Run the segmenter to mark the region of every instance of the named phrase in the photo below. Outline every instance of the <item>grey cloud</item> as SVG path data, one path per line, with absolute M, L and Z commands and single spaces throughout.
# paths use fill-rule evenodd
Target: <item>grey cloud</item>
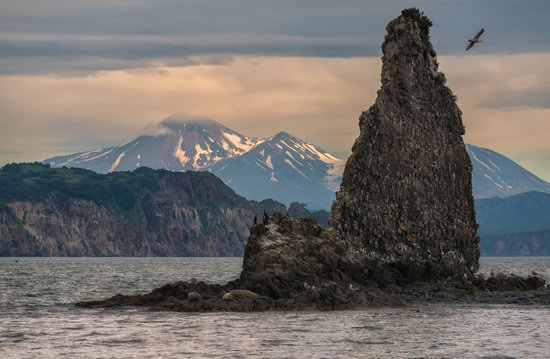
M 2 58 L 0 65 L 0 74 L 35 73 L 78 72 L 125 69 L 153 66 L 182 66 L 209 63 L 223 63 L 235 55 L 294 56 L 346 57 L 355 56 L 368 56 L 377 55 L 379 51 L 378 46 L 369 46 L 360 38 L 310 37 L 282 36 L 253 36 L 223 35 L 194 38 L 190 37 L 186 38 L 159 37 L 138 39 L 131 37 L 94 38 L 73 36 L 56 41 L 51 35 L 44 39 L 42 35 L 37 35 L 38 39 L 13 40 L 0 37 L 0 51 Z
M 520 90 L 507 88 L 495 91 L 480 104 L 480 108 L 514 109 L 529 108 L 550 109 L 550 85 L 544 85 L 542 86 L 536 86 L 523 89 Z
M 0 73 L 26 73 L 91 72 L 99 70 L 142 67 L 157 63 L 169 63 L 174 60 L 192 64 L 190 58 L 199 56 L 240 55 L 349 57 L 360 56 L 378 56 L 386 22 L 400 13 L 400 9 L 411 6 L 410 1 L 400 0 L 385 2 L 370 0 L 216 0 L 125 0 L 73 1 L 51 0 L 3 0 L 0 16 Z M 426 12 L 435 22 L 433 40 L 439 52 L 445 54 L 463 53 L 464 42 L 483 25 L 487 28 L 486 42 L 475 50 L 479 53 L 511 53 L 545 51 L 550 50 L 550 23 L 545 17 L 550 11 L 550 2 L 543 0 L 524 1 L 520 0 L 420 0 L 414 4 Z

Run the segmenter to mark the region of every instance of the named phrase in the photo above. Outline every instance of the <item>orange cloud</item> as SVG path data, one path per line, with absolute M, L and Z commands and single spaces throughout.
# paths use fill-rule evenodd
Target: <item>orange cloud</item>
M 206 65 L 104 72 L 85 77 L 0 76 L 0 115 L 3 130 L 0 134 L 0 162 L 42 159 L 52 155 L 69 153 L 109 144 L 118 144 L 135 136 L 149 124 L 162 120 L 174 112 L 186 112 L 189 116 L 213 118 L 244 134 L 254 136 L 268 136 L 283 130 L 308 140 L 342 156 L 347 155 L 358 132 L 358 116 L 373 103 L 380 83 L 380 60 L 375 58 L 250 57 L 238 57 L 223 65 Z M 466 56 L 440 58 L 441 68 L 447 74 L 448 84 L 458 96 L 467 129 L 466 140 L 474 144 L 489 147 L 518 159 L 538 174 L 550 179 L 549 163 L 541 153 L 550 152 L 550 107 L 533 101 L 532 94 L 550 85 L 550 75 L 543 65 L 550 62 L 550 54 L 524 54 L 503 56 Z M 511 104 L 501 101 L 506 93 L 516 94 Z M 530 150 L 539 154 L 535 162 L 525 160 Z

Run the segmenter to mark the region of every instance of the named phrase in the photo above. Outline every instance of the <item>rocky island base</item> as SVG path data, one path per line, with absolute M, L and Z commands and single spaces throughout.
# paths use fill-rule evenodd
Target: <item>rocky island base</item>
M 433 282 L 416 282 L 405 285 L 399 284 L 399 280 L 383 285 L 374 279 L 359 283 L 346 274 L 349 265 L 346 261 L 344 243 L 331 242 L 331 246 L 321 245 L 322 238 L 329 237 L 331 232 L 323 229 L 313 221 L 305 219 L 297 221 L 288 216 L 275 214 L 272 222 L 266 226 L 262 224 L 253 227 L 244 261 L 247 271 L 243 271 L 240 278 L 224 285 L 210 284 L 198 281 L 168 284 L 142 295 L 118 295 L 104 300 L 80 302 L 75 305 L 81 308 L 143 307 L 153 310 L 195 312 L 219 311 L 248 312 L 254 311 L 333 310 L 359 309 L 378 307 L 401 307 L 417 303 L 438 302 L 513 304 L 537 304 L 550 305 L 550 291 L 544 279 L 537 275 L 525 277 L 500 273 L 486 277 L 479 275 L 469 278 L 450 277 L 444 280 Z M 408 268 L 403 274 L 401 280 L 406 281 Z M 300 256 L 285 255 L 285 253 L 294 253 Z M 323 251 L 311 250 L 316 247 Z

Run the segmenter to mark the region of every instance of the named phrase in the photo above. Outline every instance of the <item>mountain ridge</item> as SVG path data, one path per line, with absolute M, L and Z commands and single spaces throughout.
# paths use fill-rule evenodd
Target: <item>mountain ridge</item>
M 485 148 L 467 144 L 466 148 L 472 162 L 474 169 L 473 175 L 474 187 L 474 197 L 478 198 L 507 197 L 527 192 L 534 191 L 550 193 L 550 184 L 510 159 L 495 151 Z
M 527 232 L 531 231 L 550 230 L 550 194 L 542 192 L 533 191 L 504 198 L 494 198 L 480 199 L 476 200 L 477 221 L 480 226 L 478 232 L 482 235 L 496 235 Z
M 79 167 L 102 173 L 133 170 L 140 167 L 178 171 L 207 171 L 212 172 L 238 193 L 249 199 L 260 200 L 270 197 L 284 202 L 287 206 L 296 201 L 307 204 L 310 209 L 329 209 L 335 198 L 335 192 L 339 190 L 344 167 L 346 162 L 318 146 L 282 131 L 268 138 L 257 138 L 243 135 L 214 120 L 203 118 L 189 118 L 183 113 L 176 113 L 152 127 L 145 133 L 121 145 L 50 158 L 42 161 L 56 167 Z M 550 184 L 503 155 L 489 149 L 467 144 L 466 149 L 473 165 L 473 189 L 475 198 L 504 197 L 531 191 L 550 192 Z
M 493 256 L 550 256 L 550 194 L 542 192 L 533 191 L 504 198 L 489 198 L 476 200 L 476 216 L 479 227 L 478 232 L 481 238 L 480 245 L 482 255 Z
M 147 133 L 121 145 L 63 156 L 52 157 L 42 162 L 55 167 L 75 167 L 84 168 L 100 173 L 132 170 L 144 166 L 156 169 L 165 169 L 175 171 L 208 171 L 213 173 L 241 195 L 253 200 L 262 200 L 266 198 L 274 198 L 288 205 L 295 201 L 307 203 L 311 209 L 328 209 L 334 199 L 334 192 L 338 189 L 345 162 L 320 147 L 281 131 L 268 138 L 260 138 L 244 136 L 211 119 L 198 119 L 188 118 L 182 113 L 176 113 L 160 122 Z

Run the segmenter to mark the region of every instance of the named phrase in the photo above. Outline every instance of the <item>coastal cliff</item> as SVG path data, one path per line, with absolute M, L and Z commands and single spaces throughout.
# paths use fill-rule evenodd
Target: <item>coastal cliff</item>
M 284 206 L 274 201 L 254 202 L 237 195 L 214 175 L 204 172 L 175 173 L 163 170 L 139 169 L 135 171 L 100 175 L 87 170 L 59 168 L 53 169 L 41 164 L 6 165 L 0 173 L 0 255 L 5 256 L 241 256 L 255 214 L 284 210 Z

